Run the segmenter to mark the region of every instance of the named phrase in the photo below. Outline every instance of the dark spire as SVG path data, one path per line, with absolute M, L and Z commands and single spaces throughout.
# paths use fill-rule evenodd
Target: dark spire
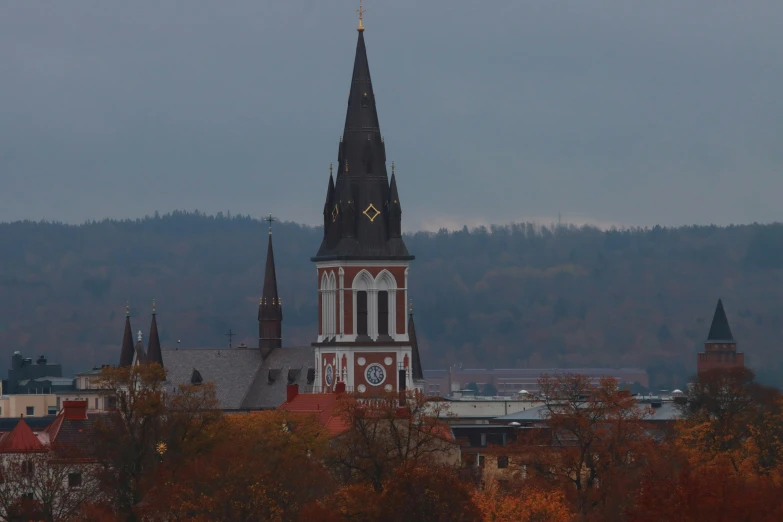
M 142 339 L 142 333 L 139 329 L 137 336 L 137 340 L 136 344 L 134 348 L 136 360 L 138 364 L 147 364 L 147 358 Z
M 726 315 L 723 304 L 721 299 L 719 299 L 715 310 L 707 341 L 729 341 L 733 342 L 734 340 Z
M 314 261 L 337 259 L 393 259 L 408 260 L 412 259 L 401 237 L 390 233 L 390 188 L 387 174 L 385 145 L 381 134 L 364 39 L 364 31 L 359 29 L 357 45 L 344 129 L 338 150 L 338 170 L 335 182 L 335 193 L 341 200 L 340 213 L 348 200 L 353 206 L 352 216 L 343 214 L 341 219 L 325 221 L 324 239 Z
M 156 309 L 155 302 L 153 299 L 152 310 L 152 317 L 148 345 L 146 354 L 148 363 L 157 363 L 163 366 L 162 354 L 156 318 Z
M 259 325 L 259 348 L 265 358 L 274 348 L 280 348 L 282 344 L 282 321 L 283 317 L 281 303 L 278 295 L 272 239 L 271 224 L 270 225 L 264 282 L 262 295 L 259 305 L 258 317 Z
M 420 357 L 413 315 L 412 300 L 411 302 L 409 312 L 409 318 L 408 329 L 409 339 L 412 349 L 412 376 L 414 381 L 423 381 L 424 379 Z
M 121 351 L 119 366 L 124 367 L 130 366 L 133 364 L 134 352 L 134 346 L 130 321 L 130 312 L 129 305 L 126 304 L 126 318 Z
M 390 193 L 388 206 L 389 210 L 389 233 L 391 238 L 401 238 L 401 206 L 397 187 L 394 162 L 392 162 L 392 173 L 390 185 Z

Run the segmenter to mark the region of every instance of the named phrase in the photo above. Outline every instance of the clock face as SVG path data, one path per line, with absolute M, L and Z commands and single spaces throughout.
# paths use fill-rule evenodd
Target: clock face
M 333 382 L 333 368 L 331 365 L 327 365 L 325 372 L 325 376 L 326 384 L 327 386 L 331 386 Z
M 377 364 L 370 364 L 366 370 L 366 378 L 369 384 L 376 386 L 380 385 L 385 379 L 385 370 L 381 365 Z

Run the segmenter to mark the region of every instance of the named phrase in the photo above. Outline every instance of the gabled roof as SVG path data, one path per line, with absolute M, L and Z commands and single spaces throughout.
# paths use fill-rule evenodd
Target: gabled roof
M 721 299 L 719 299 L 716 307 L 710 329 L 708 335 L 707 341 L 728 341 L 733 342 L 734 340 Z
M 312 347 L 293 348 L 285 347 L 276 349 L 265 360 L 259 349 L 183 349 L 165 350 L 165 356 L 168 382 L 171 387 L 190 383 L 195 369 L 200 374 L 204 383 L 215 382 L 217 398 L 221 408 L 227 410 L 250 409 L 274 409 L 286 400 L 286 388 L 290 378 L 292 384 L 297 384 L 301 387 L 308 385 L 307 378 L 308 371 L 314 364 Z
M 0 453 L 37 452 L 47 451 L 47 450 L 22 417 L 11 432 L 4 435 L 0 441 Z
M 299 393 L 289 402 L 285 402 L 279 406 L 279 410 L 300 414 L 306 414 L 315 416 L 319 423 L 323 425 L 332 436 L 338 435 L 348 430 L 349 426 L 341 416 L 338 411 L 337 406 L 340 395 L 333 393 L 321 393 L 315 394 Z

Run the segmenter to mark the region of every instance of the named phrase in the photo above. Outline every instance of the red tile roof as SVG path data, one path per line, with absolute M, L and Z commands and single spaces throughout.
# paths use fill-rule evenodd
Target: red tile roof
M 297 394 L 293 399 L 282 404 L 279 408 L 280 410 L 287 411 L 294 413 L 314 415 L 321 424 L 326 427 L 328 432 L 333 436 L 338 435 L 348 430 L 349 426 L 339 414 L 337 411 L 337 406 L 340 395 L 332 393 L 323 393 L 321 394 Z
M 22 417 L 12 431 L 4 435 L 0 441 L 0 452 L 5 453 L 30 452 L 39 452 L 46 451 L 45 447 L 27 424 Z

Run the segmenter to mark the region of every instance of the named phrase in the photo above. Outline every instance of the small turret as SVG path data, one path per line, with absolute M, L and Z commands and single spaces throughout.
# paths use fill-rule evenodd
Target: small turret
M 135 351 L 134 347 L 132 331 L 130 321 L 130 311 L 129 304 L 126 304 L 126 318 L 120 357 L 119 366 L 124 367 L 130 366 L 133 364 Z
M 152 310 L 152 315 L 150 331 L 147 350 L 146 354 L 148 363 L 157 363 L 163 366 L 162 353 L 156 318 L 156 309 L 155 302 L 153 299 Z

